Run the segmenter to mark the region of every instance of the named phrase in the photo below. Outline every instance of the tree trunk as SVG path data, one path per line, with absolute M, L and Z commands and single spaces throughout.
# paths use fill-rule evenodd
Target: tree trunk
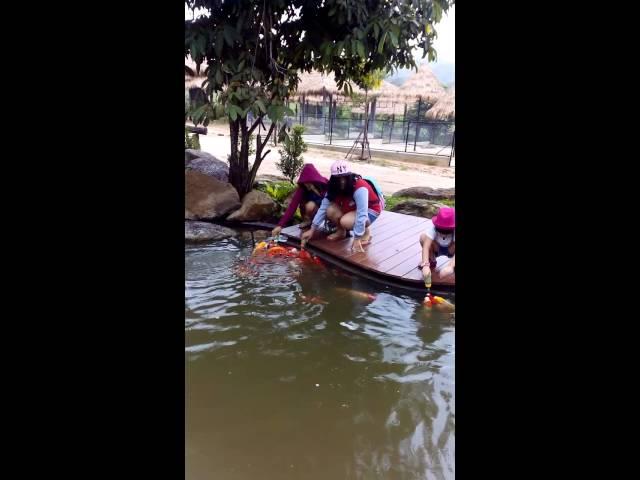
M 229 158 L 230 169 L 229 170 L 229 182 L 237 191 L 241 199 L 251 190 L 259 167 L 262 161 L 270 151 L 263 152 L 269 138 L 274 132 L 275 124 L 273 121 L 263 141 L 260 134 L 257 135 L 256 156 L 253 164 L 249 167 L 249 136 L 259 124 L 255 123 L 250 130 L 247 126 L 246 119 L 238 119 L 230 122 L 231 154 Z M 261 118 L 254 120 L 260 122 Z
M 229 182 L 238 192 L 240 194 L 241 177 L 240 173 L 241 169 L 238 153 L 239 125 L 239 120 L 233 121 L 229 120 L 230 133 L 231 151 L 229 158 Z
M 367 130 L 371 130 L 374 134 L 375 136 L 375 118 L 377 102 L 377 97 L 374 97 L 370 104 L 369 125 L 369 129 Z
M 368 116 L 369 104 L 367 100 L 368 93 L 368 89 L 365 89 L 365 105 L 364 109 L 365 113 L 363 133 L 362 140 L 362 149 L 360 157 L 361 161 L 365 158 L 364 156 L 365 146 L 365 142 L 368 143 Z

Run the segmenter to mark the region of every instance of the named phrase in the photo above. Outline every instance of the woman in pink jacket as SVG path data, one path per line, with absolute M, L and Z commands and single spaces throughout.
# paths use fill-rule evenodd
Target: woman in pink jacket
M 294 216 L 296 209 L 300 208 L 300 213 L 304 222 L 300 224 L 300 228 L 307 228 L 311 223 L 326 193 L 328 185 L 328 180 L 319 173 L 313 164 L 305 164 L 297 181 L 298 187 L 295 192 L 287 209 L 275 228 L 271 231 L 274 237 L 280 234 L 282 229 Z

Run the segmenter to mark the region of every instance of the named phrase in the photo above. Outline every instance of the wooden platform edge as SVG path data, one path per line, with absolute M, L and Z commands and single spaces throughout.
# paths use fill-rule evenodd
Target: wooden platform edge
M 311 252 L 319 258 L 327 263 L 353 274 L 382 285 L 407 290 L 414 292 L 427 293 L 423 282 L 409 280 L 399 281 L 399 277 L 393 277 L 361 268 L 349 262 L 343 261 L 338 258 L 308 244 L 305 249 Z M 434 294 L 447 294 L 455 292 L 455 285 L 449 285 L 441 284 L 432 286 L 431 291 Z M 300 242 L 295 242 L 288 240 L 281 243 L 298 248 L 300 247 Z

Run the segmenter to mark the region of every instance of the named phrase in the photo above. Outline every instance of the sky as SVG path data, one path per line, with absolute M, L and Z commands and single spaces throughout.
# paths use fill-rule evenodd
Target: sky
M 448 12 L 435 27 L 438 37 L 434 43 L 438 58 L 437 59 L 438 63 L 448 63 L 455 64 L 455 5 L 453 5 Z M 189 19 L 192 18 L 192 12 L 185 6 L 185 19 Z M 419 57 L 423 54 L 420 50 L 417 56 Z
M 455 4 L 435 27 L 434 27 L 439 37 L 434 41 L 434 47 L 436 50 L 439 63 L 450 63 L 455 64 Z

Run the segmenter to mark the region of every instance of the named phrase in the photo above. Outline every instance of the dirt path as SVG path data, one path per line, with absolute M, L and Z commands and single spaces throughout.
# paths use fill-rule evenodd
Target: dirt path
M 359 174 L 373 176 L 379 183 L 385 194 L 392 194 L 401 189 L 416 186 L 428 186 L 434 188 L 450 188 L 455 187 L 455 167 L 442 167 L 423 165 L 419 165 L 398 160 L 375 160 L 370 163 L 357 161 L 352 161 L 352 169 Z M 202 150 L 210 153 L 221 160 L 225 161 L 230 152 L 230 143 L 228 135 L 228 129 L 218 125 L 208 127 L 209 132 L 207 136 L 200 135 L 200 142 Z M 325 150 L 320 146 L 309 145 L 309 150 L 303 155 L 305 163 L 313 163 L 324 176 L 329 177 L 330 166 L 335 160 L 344 158 L 344 153 Z M 280 159 L 278 147 L 268 146 L 271 151 L 261 164 L 258 174 L 282 175 L 275 165 Z

